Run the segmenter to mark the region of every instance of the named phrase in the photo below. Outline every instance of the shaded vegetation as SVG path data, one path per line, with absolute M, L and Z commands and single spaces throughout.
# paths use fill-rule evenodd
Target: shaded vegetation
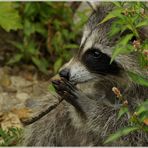
M 113 2 L 115 8 L 103 19 L 101 23 L 103 23 L 111 19 L 115 19 L 111 26 L 111 29 L 109 33 L 109 37 L 113 37 L 118 34 L 121 34 L 121 38 L 117 41 L 116 45 L 113 50 L 111 62 L 119 55 L 132 53 L 134 52 L 138 54 L 139 58 L 139 62 L 138 62 L 142 69 L 147 70 L 148 70 L 148 41 L 147 36 L 145 36 L 144 32 L 141 32 L 142 27 L 148 26 L 148 8 L 145 2 Z M 145 100 L 143 103 L 139 104 L 135 110 L 135 112 L 131 112 L 129 107 L 128 102 L 122 95 L 118 89 L 119 88 L 114 88 L 113 90 L 117 97 L 120 101 L 122 104 L 118 114 L 118 120 L 119 120 L 126 114 L 129 118 L 128 123 L 132 126 L 124 127 L 111 135 L 106 139 L 105 143 L 109 143 L 114 141 L 121 137 L 121 136 L 125 136 L 131 133 L 132 132 L 138 131 L 140 130 L 145 132 L 148 133 L 148 98 L 145 98 Z M 132 72 L 128 72 L 129 76 L 130 76 L 131 80 L 138 84 L 143 86 L 148 87 L 148 78 Z M 129 34 L 124 35 L 125 32 Z
M 20 40 L 18 41 L 12 40 L 8 42 L 17 48 L 6 60 L 8 65 L 21 64 L 19 63 L 34 64 L 42 73 L 48 74 L 49 69 L 56 73 L 63 63 L 69 59 L 71 55 L 71 49 L 79 48 L 76 41 L 80 29 L 83 25 L 87 18 L 85 15 L 79 14 L 81 18 L 80 22 L 76 24 L 73 23 L 73 17 L 74 13 L 71 8 L 70 3 L 62 2 L 55 3 L 49 2 L 2 2 L 0 5 L 1 10 L 0 11 L 0 26 L 7 31 L 16 30 L 16 34 Z

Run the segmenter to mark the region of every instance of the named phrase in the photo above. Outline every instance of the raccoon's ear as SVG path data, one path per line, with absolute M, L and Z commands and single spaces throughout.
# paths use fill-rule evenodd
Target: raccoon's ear
M 91 8 L 93 11 L 97 11 L 98 7 L 99 7 L 101 2 L 97 1 L 88 1 L 87 3 Z

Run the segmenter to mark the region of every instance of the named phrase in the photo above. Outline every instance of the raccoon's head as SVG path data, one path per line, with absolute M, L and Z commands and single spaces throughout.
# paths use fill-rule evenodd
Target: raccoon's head
M 138 65 L 137 60 L 137 55 L 134 53 L 131 54 L 118 56 L 111 64 L 110 62 L 112 53 L 115 42 L 117 40 L 121 37 L 119 35 L 113 38 L 112 39 L 108 38 L 108 33 L 113 20 L 111 20 L 105 23 L 98 25 L 98 24 L 106 15 L 112 8 L 112 6 L 107 4 L 106 4 L 102 6 L 97 8 L 92 14 L 89 19 L 88 22 L 84 28 L 83 35 L 81 40 L 81 44 L 78 52 L 72 59 L 61 68 L 59 73 L 61 77 L 64 77 L 74 84 L 76 84 L 93 81 L 98 82 L 106 80 L 109 82 L 116 82 L 119 84 L 126 84 L 130 82 L 126 72 L 128 70 L 134 71 L 140 73 L 141 71 L 137 65 Z

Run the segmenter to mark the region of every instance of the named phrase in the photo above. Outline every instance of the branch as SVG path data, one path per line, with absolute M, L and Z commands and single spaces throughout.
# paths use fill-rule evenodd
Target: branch
M 48 107 L 46 110 L 40 113 L 36 116 L 30 119 L 31 120 L 22 121 L 23 125 L 26 126 L 31 124 L 37 121 L 43 117 L 47 114 L 58 106 L 63 100 L 64 99 L 60 99 L 60 101 L 58 103 Z

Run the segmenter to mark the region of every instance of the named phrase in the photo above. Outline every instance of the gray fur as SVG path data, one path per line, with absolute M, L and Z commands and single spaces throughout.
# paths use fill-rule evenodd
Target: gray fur
M 89 47 L 95 46 L 99 47 L 103 52 L 111 56 L 112 48 L 114 45 L 115 38 L 113 39 L 108 39 L 107 34 L 112 21 L 106 23 L 99 26 L 96 26 L 105 16 L 112 7 L 109 3 L 109 5 L 105 4 L 97 9 L 97 12 L 92 15 L 89 20 L 87 24 L 84 28 L 84 33 L 79 51 L 77 57 L 75 57 L 67 64 L 62 68 L 69 68 L 71 71 L 71 76 L 70 81 L 73 82 L 78 83 L 77 86 L 78 90 L 73 89 L 72 93 L 77 97 L 77 102 L 83 110 L 85 117 L 78 112 L 75 107 L 64 100 L 58 107 L 36 122 L 26 127 L 24 145 L 31 146 L 102 146 L 105 139 L 112 133 L 114 133 L 120 128 L 128 125 L 128 117 L 124 116 L 121 120 L 117 121 L 117 114 L 119 110 L 119 104 L 112 91 L 112 87 L 117 86 L 121 91 L 123 96 L 128 100 L 131 110 L 134 110 L 136 105 L 148 98 L 148 88 L 144 87 L 138 85 L 133 83 L 127 75 L 125 70 L 131 70 L 139 73 L 143 75 L 147 75 L 147 71 L 141 70 L 136 61 L 136 55 L 123 55 L 116 58 L 116 60 L 123 69 L 122 73 L 118 76 L 113 76 L 109 75 L 105 76 L 93 74 L 87 70 L 84 66 L 80 61 L 82 55 Z M 145 133 L 139 132 L 135 132 L 127 136 L 123 137 L 109 145 L 118 146 L 148 146 L 148 135 Z M 77 64 L 77 68 L 73 66 Z

